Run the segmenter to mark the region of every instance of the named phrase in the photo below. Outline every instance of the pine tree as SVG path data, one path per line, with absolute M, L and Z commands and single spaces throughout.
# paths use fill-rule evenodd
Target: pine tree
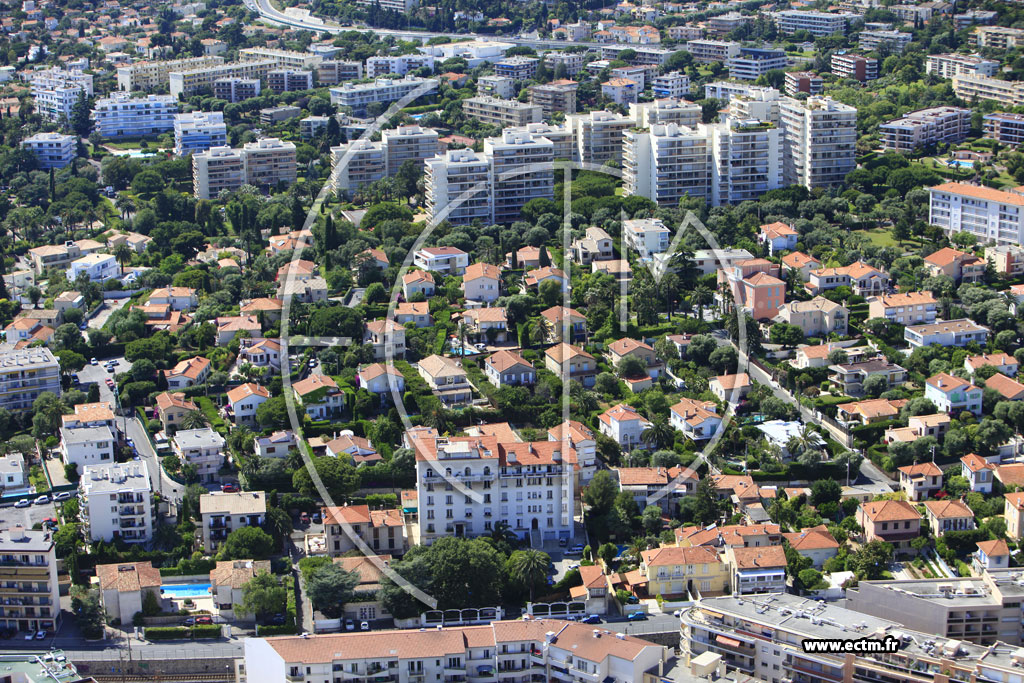
M 550 257 L 545 246 L 541 245 L 539 253 L 539 267 L 546 267 L 551 265 Z

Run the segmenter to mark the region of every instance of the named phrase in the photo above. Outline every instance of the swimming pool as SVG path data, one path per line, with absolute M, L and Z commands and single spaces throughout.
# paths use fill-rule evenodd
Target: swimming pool
M 163 585 L 161 591 L 164 596 L 176 599 L 195 598 L 208 597 L 210 594 L 209 590 L 212 585 L 209 583 L 194 583 L 190 584 L 181 584 Z
M 974 162 L 969 160 L 961 160 L 951 159 L 946 161 L 947 166 L 956 168 L 969 169 L 973 169 Z

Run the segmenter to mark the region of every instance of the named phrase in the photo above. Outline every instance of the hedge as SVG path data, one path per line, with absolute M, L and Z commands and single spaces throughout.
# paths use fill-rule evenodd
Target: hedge
M 170 627 L 145 627 L 145 638 L 150 641 L 165 640 L 173 640 L 188 639 L 192 636 L 189 627 L 179 626 L 174 626 Z
M 192 634 L 195 639 L 202 639 L 219 638 L 222 634 L 221 626 L 214 624 L 197 624 L 192 627 Z
M 295 625 L 261 625 L 257 626 L 257 636 L 263 636 L 288 635 L 293 635 L 297 633 Z

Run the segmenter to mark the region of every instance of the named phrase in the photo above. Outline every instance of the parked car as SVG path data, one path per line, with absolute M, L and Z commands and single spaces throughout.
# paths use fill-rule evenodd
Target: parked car
M 351 619 L 346 619 L 345 622 L 345 630 L 347 631 L 351 631 L 355 629 L 355 625 L 353 620 Z
M 14 505 L 15 508 L 27 508 L 32 505 L 32 501 L 28 499 L 19 499 Z
M 300 516 L 300 522 L 304 524 L 309 524 L 310 522 L 310 517 L 308 513 L 306 512 L 302 512 Z
M 312 522 L 315 524 L 320 524 L 321 522 L 321 515 L 318 511 L 312 515 Z
M 600 616 L 595 614 L 591 614 L 580 620 L 586 624 L 598 624 L 602 623 Z
M 50 502 L 50 497 L 47 495 L 41 495 L 34 500 L 34 504 L 38 505 L 42 505 L 46 504 Z
M 637 604 L 639 603 L 639 599 L 638 597 L 634 595 L 630 595 L 626 600 L 626 604 Z
M 184 619 L 182 623 L 183 626 L 188 626 L 186 627 L 194 626 L 196 622 L 196 621 L 195 617 L 189 617 L 185 619 Z
M 90 360 L 90 364 L 94 366 L 95 366 L 99 365 L 99 362 L 97 358 L 93 357 Z
M 645 612 L 636 612 L 631 614 L 627 617 L 627 621 L 646 621 L 648 617 Z
M 35 638 L 35 633 L 30 631 L 24 636 L 24 640 L 31 641 Z
M 56 502 L 69 500 L 72 496 L 71 492 L 67 491 L 62 491 L 64 492 L 59 492 L 54 495 L 53 500 Z
M 239 490 L 238 485 L 231 483 L 226 483 L 221 486 L 222 492 L 238 492 Z
M 35 640 L 42 640 L 46 638 L 47 636 L 47 632 L 43 630 L 40 630 L 35 633 Z
M 368 631 L 370 630 L 370 626 L 368 622 L 369 621 L 362 621 L 360 624 L 360 630 L 363 631 Z
M 195 622 L 198 625 L 208 625 L 213 624 L 212 616 L 206 615 L 196 617 Z

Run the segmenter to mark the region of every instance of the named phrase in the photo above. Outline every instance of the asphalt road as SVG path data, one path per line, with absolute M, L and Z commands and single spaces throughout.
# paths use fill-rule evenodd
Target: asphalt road
M 133 417 L 125 421 L 125 435 L 132 440 L 140 457 L 146 464 L 151 481 L 152 490 L 159 493 L 167 500 L 180 501 L 182 496 L 182 487 L 176 482 L 167 477 L 162 468 L 159 457 L 148 438 L 146 428 L 138 417 Z

